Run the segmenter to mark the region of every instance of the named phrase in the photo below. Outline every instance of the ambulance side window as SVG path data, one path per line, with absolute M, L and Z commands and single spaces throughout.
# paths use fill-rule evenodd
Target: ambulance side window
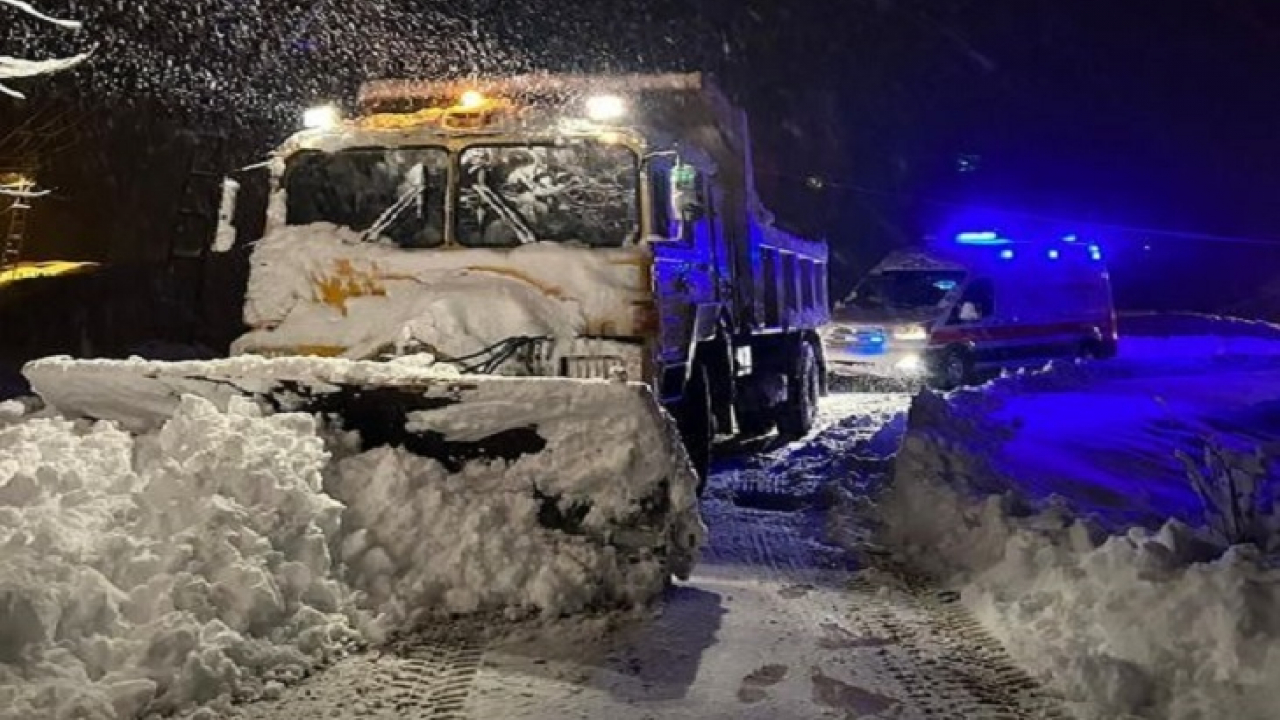
M 951 318 L 951 324 L 978 322 L 988 317 L 993 313 L 995 305 L 995 289 L 992 280 L 981 278 L 975 280 L 968 285 L 960 301 L 956 306 Z

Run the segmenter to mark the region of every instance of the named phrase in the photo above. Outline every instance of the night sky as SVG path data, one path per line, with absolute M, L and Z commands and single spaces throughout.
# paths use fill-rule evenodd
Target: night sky
M 35 114 L 71 109 L 78 122 L 57 155 L 43 159 L 59 196 L 40 209 L 36 253 L 101 257 L 118 262 L 162 255 L 186 147 L 178 129 L 231 129 L 224 165 L 253 158 L 291 131 L 301 107 L 321 99 L 348 96 L 366 75 L 442 75 L 538 69 L 709 69 L 718 74 L 752 114 L 762 191 L 788 227 L 828 237 L 837 256 L 831 284 L 840 292 L 885 251 L 928 234 L 993 223 L 1047 232 L 1068 228 L 1102 241 L 1109 249 L 1120 302 L 1129 307 L 1223 310 L 1280 316 L 1280 94 L 1273 76 L 1280 63 L 1280 3 L 1264 0 L 790 0 L 595 0 L 591 3 L 379 0 L 365 2 L 249 0 L 71 0 L 42 3 L 43 9 L 86 20 L 83 34 L 58 33 L 5 16 L 0 45 L 7 54 L 40 56 L 98 45 L 94 62 L 74 73 L 23 86 L 33 97 L 24 103 L 0 99 L 0 130 Z

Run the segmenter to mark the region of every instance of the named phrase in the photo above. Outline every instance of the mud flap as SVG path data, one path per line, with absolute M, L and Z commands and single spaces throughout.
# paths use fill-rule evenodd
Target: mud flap
M 591 604 L 608 605 L 637 599 L 612 597 L 607 587 L 649 585 L 648 594 L 659 592 L 672 575 L 687 579 L 705 533 L 697 508 L 696 479 L 672 421 L 644 384 L 599 381 L 449 375 L 438 369 L 405 363 L 356 362 L 334 359 L 241 357 L 215 361 L 175 362 L 45 359 L 28 364 L 22 371 L 43 401 L 64 416 L 112 421 L 137 434 L 160 428 L 186 395 L 198 396 L 225 410 L 234 397 L 249 397 L 266 413 L 309 413 L 322 418 L 333 446 L 348 454 L 388 448 L 427 460 L 433 469 L 422 478 L 462 478 L 473 505 L 456 504 L 458 511 L 484 504 L 478 493 L 491 491 L 509 500 L 513 493 L 533 499 L 525 503 L 547 548 L 588 545 L 604 549 L 608 573 L 625 575 L 631 567 L 644 569 L 641 577 L 601 583 L 602 595 Z M 362 500 L 348 487 L 340 501 L 355 509 Z M 392 547 L 403 540 L 387 537 L 384 544 Z M 347 447 L 355 437 L 358 433 L 358 449 Z

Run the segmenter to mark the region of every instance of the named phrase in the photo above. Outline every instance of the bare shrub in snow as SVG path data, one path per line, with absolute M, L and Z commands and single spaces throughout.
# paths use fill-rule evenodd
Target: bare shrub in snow
M 1206 520 L 1212 533 L 1225 545 L 1253 544 L 1268 552 L 1280 550 L 1280 480 L 1276 452 L 1260 446 L 1247 451 L 1232 449 L 1209 437 L 1205 442 L 1202 453 L 1197 457 L 1181 450 L 1175 452 L 1185 466 L 1188 479 L 1204 504 Z

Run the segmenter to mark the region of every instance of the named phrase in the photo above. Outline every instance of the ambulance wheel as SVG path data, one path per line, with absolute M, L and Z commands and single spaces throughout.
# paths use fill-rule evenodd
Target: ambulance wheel
M 803 438 L 812 430 L 817 418 L 819 399 L 821 394 L 822 380 L 815 351 L 810 343 L 802 341 L 799 346 L 794 370 L 789 378 L 788 398 L 781 408 L 777 423 L 779 435 L 786 440 L 797 440 Z
M 714 429 L 708 378 L 706 369 L 701 365 L 695 365 L 684 391 L 684 396 L 678 408 L 677 425 L 691 463 L 698 477 L 697 494 L 701 496 L 705 488 L 709 470 Z
M 1088 361 L 1097 360 L 1100 356 L 1100 352 L 1097 341 L 1093 339 L 1089 339 L 1082 342 L 1077 349 L 1076 354 L 1076 359 Z
M 944 390 L 953 390 L 967 385 L 971 382 L 973 374 L 972 363 L 967 352 L 959 349 L 954 349 L 947 352 L 942 358 L 934 379 L 935 386 Z
M 1090 338 L 1083 343 L 1078 353 L 1078 358 L 1086 360 L 1095 360 L 1110 359 L 1116 355 L 1116 343 L 1113 341 L 1108 341 L 1096 338 Z

